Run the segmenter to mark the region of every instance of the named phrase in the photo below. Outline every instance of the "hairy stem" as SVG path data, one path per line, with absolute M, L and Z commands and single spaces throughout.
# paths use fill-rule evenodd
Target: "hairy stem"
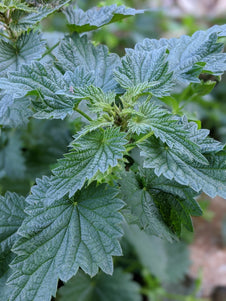
M 47 49 L 40 59 L 37 60 L 39 61 L 44 57 L 47 55 L 51 54 L 54 49 L 60 44 L 60 41 L 57 42 L 57 43 L 50 48 L 47 48 Z
M 88 115 L 76 107 L 75 106 L 74 110 L 84 117 L 86 119 L 90 121 L 93 121 Z
M 137 146 L 137 144 L 138 144 L 144 141 L 149 138 L 149 137 L 153 135 L 153 131 L 152 131 L 148 133 L 133 143 L 127 145 L 126 151 L 128 152 Z

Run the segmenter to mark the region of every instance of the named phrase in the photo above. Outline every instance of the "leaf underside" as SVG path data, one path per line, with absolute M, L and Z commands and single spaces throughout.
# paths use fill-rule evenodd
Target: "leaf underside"
M 81 9 L 77 7 L 74 10 L 72 6 L 70 6 L 64 10 L 65 15 L 69 24 L 70 29 L 79 33 L 86 32 L 97 29 L 105 25 L 121 20 L 130 16 L 132 16 L 145 12 L 142 10 L 136 10 L 131 8 L 127 8 L 124 6 L 117 6 L 117 3 L 112 5 L 99 8 L 95 7 L 90 9 L 85 12 Z

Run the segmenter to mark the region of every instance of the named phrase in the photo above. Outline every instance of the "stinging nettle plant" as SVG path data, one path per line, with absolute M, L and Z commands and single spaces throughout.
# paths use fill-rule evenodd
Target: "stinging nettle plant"
M 202 74 L 209 74 L 218 81 L 226 68 L 226 54 L 222 53 L 224 45 L 220 41 L 226 34 L 226 26 L 214 26 L 205 31 L 198 31 L 194 35 L 168 39 L 147 39 L 135 45 L 134 49 L 127 49 L 124 58 L 110 52 L 106 46 L 93 44 L 84 33 L 97 29 L 105 25 L 142 12 L 122 6 L 113 5 L 84 11 L 67 5 L 70 1 L 36 1 L 4 0 L 0 3 L 0 122 L 2 130 L 2 142 L 9 128 L 20 128 L 33 119 L 64 119 L 80 114 L 83 119 L 83 125 L 71 139 L 68 151 L 52 169 L 52 175 L 36 179 L 29 195 L 25 197 L 13 192 L 6 192 L 4 196 L 0 196 L 0 260 L 1 264 L 0 287 L 2 301 L 47 301 L 56 295 L 58 280 L 66 282 L 74 275 L 78 278 L 74 285 L 69 281 L 67 285 L 79 296 L 79 291 L 89 285 L 90 279 L 98 273 L 96 281 L 108 297 L 115 290 L 106 284 L 112 282 L 119 288 L 124 285 L 128 288 L 123 300 L 140 300 L 137 285 L 118 268 L 110 279 L 113 269 L 113 256 L 122 256 L 120 240 L 128 225 L 135 224 L 148 235 L 156 235 L 171 242 L 180 237 L 182 226 L 192 231 L 191 215 L 198 216 L 203 214 L 195 198 L 202 192 L 211 197 L 220 196 L 226 199 L 226 150 L 223 144 L 209 137 L 209 130 L 201 129 L 199 123 L 190 120 L 184 115 L 183 108 L 175 105 L 177 92 L 192 89 L 201 95 L 209 93 L 214 86 L 216 81 L 202 81 Z M 63 39 L 51 47 L 43 37 L 37 26 L 42 19 L 59 9 L 65 14 L 70 32 Z M 6 153 L 1 153 L 1 160 L 6 160 L 8 152 L 20 148 L 15 138 L 13 144 L 7 146 Z M 4 161 L 0 172 L 2 176 L 14 171 Z M 19 176 L 27 172 L 20 157 L 17 161 Z M 67 291 L 62 300 L 67 300 Z M 56 128 L 56 136 L 60 129 Z

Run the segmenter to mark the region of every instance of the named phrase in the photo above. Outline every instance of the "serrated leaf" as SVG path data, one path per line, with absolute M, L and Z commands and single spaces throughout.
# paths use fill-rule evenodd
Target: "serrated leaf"
M 131 171 L 122 173 L 122 178 L 119 182 L 121 187 L 121 191 L 123 199 L 127 204 L 133 216 L 136 218 L 133 223 L 137 223 L 139 227 L 149 234 L 158 236 L 172 242 L 172 241 L 176 239 L 175 233 L 180 237 L 181 228 L 181 224 L 183 224 L 187 227 L 189 231 L 193 231 L 193 229 L 190 214 L 200 215 L 202 212 L 197 202 L 193 199 L 194 193 L 185 186 L 178 184 L 174 181 L 170 181 L 162 176 L 158 179 L 156 175 L 149 169 L 144 169 L 135 174 Z M 173 227 L 175 223 L 177 223 L 177 227 Z
M 4 132 L 0 138 L 0 178 L 7 177 L 15 180 L 18 179 L 24 178 L 25 174 L 25 160 L 22 153 L 22 142 L 18 133 L 11 133 L 7 136 Z
M 28 12 L 32 12 L 36 11 L 31 7 L 27 5 L 29 4 L 24 3 L 19 0 L 2 0 L 0 4 L 0 12 L 4 13 L 8 11 L 9 10 L 14 10 L 14 9 L 23 11 Z
M 14 243 L 18 237 L 17 230 L 19 228 L 23 221 L 26 215 L 24 212 L 25 206 L 25 198 L 14 193 L 8 192 L 7 192 L 4 197 L 0 195 L 0 210 L 1 214 L 0 227 L 0 245 L 1 249 L 0 250 L 3 253 L 12 251 L 11 250 L 11 248 Z
M 153 131 L 153 134 L 163 142 L 167 144 L 171 148 L 177 149 L 179 153 L 182 152 L 184 156 L 188 156 L 189 159 L 193 161 L 193 160 L 204 164 L 208 164 L 206 158 L 201 154 L 201 150 L 199 146 L 196 141 L 200 135 L 199 133 L 202 132 L 203 134 L 203 130 L 196 130 L 193 136 L 190 132 L 190 126 L 185 127 L 183 124 L 179 124 L 174 118 L 174 116 L 167 111 L 152 103 L 146 103 L 141 105 L 139 109 L 138 114 L 134 113 L 135 116 L 130 119 L 128 123 L 128 126 L 132 132 L 136 132 L 137 134 L 144 133 L 149 131 Z M 205 137 L 209 134 L 208 130 L 204 131 Z
M 139 285 L 132 280 L 132 275 L 128 273 L 123 272 L 120 268 L 116 268 L 112 276 L 109 276 L 101 272 L 99 273 L 92 279 L 82 271 L 78 271 L 77 275 L 70 280 L 64 287 L 60 288 L 58 301 L 75 301 L 79 300 L 88 301 L 104 301 L 108 300 L 113 301 L 140 301 L 141 297 L 139 293 Z
M 24 212 L 25 206 L 25 201 L 23 197 L 21 197 L 14 193 L 7 192 L 4 197 L 0 195 L 0 213 L 1 217 L 0 222 L 0 284 L 1 300 L 8 300 L 12 291 L 12 287 L 6 283 L 8 278 L 10 274 L 9 264 L 15 256 L 11 251 L 12 246 L 19 237 L 17 231 L 26 216 Z
M 113 5 L 101 7 L 94 7 L 90 9 L 85 12 L 81 9 L 77 7 L 73 9 L 73 5 L 66 8 L 64 12 L 68 21 L 69 25 L 68 25 L 71 30 L 79 33 L 86 32 L 97 29 L 105 25 L 121 20 L 130 16 L 132 16 L 145 12 L 142 10 L 136 10 L 131 8 L 127 8 L 124 6 L 117 6 L 117 4 L 113 4 Z
M 65 38 L 60 45 L 57 56 L 58 60 L 57 64 L 59 65 L 62 70 L 74 72 L 74 69 L 79 66 L 83 68 L 87 71 L 93 72 L 95 76 L 95 80 L 94 85 L 103 89 L 105 92 L 109 90 L 113 90 L 117 89 L 117 83 L 113 77 L 113 71 L 120 63 L 120 59 L 118 55 L 110 53 L 107 47 L 103 45 L 99 45 L 95 47 L 90 41 L 88 41 L 86 36 L 79 37 L 78 35 L 75 35 L 71 38 Z
M 208 137 L 210 131 L 207 129 L 198 129 L 198 127 L 197 123 L 193 122 L 188 122 L 186 116 L 184 116 L 178 120 L 182 125 L 183 123 L 183 128 L 189 132 L 189 137 L 191 141 L 199 145 L 200 148 L 202 153 L 205 153 L 218 152 L 224 149 L 224 144 L 212 138 Z
M 168 179 L 163 176 L 159 176 L 159 177 L 154 173 L 153 169 L 143 168 L 139 168 L 138 171 L 139 171 L 136 177 L 137 177 L 138 181 L 143 181 L 143 184 L 145 188 L 146 186 L 148 190 L 153 191 L 165 192 L 166 193 L 178 196 L 179 198 L 183 200 L 184 205 L 192 216 L 198 216 L 202 215 L 202 211 L 199 205 L 195 199 L 193 198 L 197 196 L 197 193 L 195 192 L 191 189 L 186 186 L 180 184 L 173 180 Z
M 31 205 L 26 210 L 29 215 L 19 229 L 19 233 L 22 237 L 14 245 L 13 250 L 18 255 L 11 265 L 13 273 L 9 280 L 10 284 L 14 287 L 12 294 L 11 299 L 17 301 L 21 300 L 34 301 L 50 301 L 52 295 L 54 296 L 56 292 L 57 284 L 59 278 L 64 281 L 68 281 L 71 277 L 75 275 L 80 267 L 87 273 L 92 276 L 96 275 L 99 267 L 106 273 L 112 274 L 113 270 L 112 255 L 121 255 L 121 250 L 118 239 L 122 236 L 122 230 L 119 224 L 122 222 L 122 218 L 118 211 L 125 204 L 115 196 L 119 193 L 116 189 L 103 185 L 96 187 L 95 182 L 86 189 L 81 191 L 71 199 L 66 198 L 56 201 L 50 206 L 46 207 L 43 202 L 41 193 L 38 203 L 29 201 Z M 48 177 L 42 180 L 44 187 L 48 182 Z M 25 275 L 23 270 L 27 270 Z
M 197 192 L 203 191 L 204 192 L 211 197 L 219 196 L 226 197 L 226 165 L 225 152 L 213 155 L 206 156 L 209 162 L 208 165 L 192 162 L 185 157 L 183 153 L 173 148 L 171 150 L 153 136 L 146 141 L 140 144 L 141 154 L 144 158 L 144 168 L 153 168 L 157 176 L 163 175 L 170 180 L 173 179 L 179 183 L 190 187 Z
M 198 76 L 202 71 L 202 69 L 215 75 L 222 75 L 226 67 L 226 54 L 221 53 L 223 49 L 223 44 L 218 43 L 217 39 L 221 34 L 220 26 L 204 31 L 198 31 L 190 37 L 185 35 L 178 38 L 154 40 L 156 39 L 145 39 L 143 42 L 139 43 L 135 46 L 135 50 L 138 51 L 151 52 L 162 47 L 166 47 L 169 51 L 168 59 L 169 65 L 169 71 L 174 71 L 174 76 L 178 83 L 184 84 L 188 84 L 191 82 L 199 82 Z
M 42 4 L 37 7 L 35 7 L 35 12 L 27 12 L 19 10 L 14 10 L 12 13 L 12 21 L 10 24 L 10 28 L 14 31 L 19 33 L 23 31 L 26 31 L 31 28 L 34 28 L 36 24 L 49 15 L 58 10 L 65 5 L 71 1 L 71 0 L 62 0 L 58 1 L 53 1 L 56 3 L 52 3 L 43 5 Z
M 118 160 L 123 158 L 123 153 L 125 149 L 124 145 L 128 142 L 125 138 L 125 133 L 120 132 L 118 128 L 107 128 L 106 130 L 100 129 L 81 137 L 71 144 L 73 148 L 71 152 L 65 155 L 65 158 L 59 160 L 58 167 L 53 170 L 53 176 L 50 181 L 51 184 L 48 190 L 47 195 L 50 204 L 54 199 L 58 199 L 68 193 L 71 198 L 76 191 L 82 187 L 87 179 L 91 179 L 99 171 L 103 173 L 108 170 L 109 167 L 113 167 L 118 164 Z
M 67 114 L 71 114 L 73 111 L 73 107 L 75 102 L 69 97 L 58 95 L 55 94 L 61 87 L 64 88 L 65 84 L 62 74 L 54 67 L 42 64 L 36 61 L 31 65 L 22 65 L 19 71 L 11 72 L 9 75 L 9 79 L 0 79 L 0 88 L 5 89 L 10 89 L 18 97 L 22 97 L 28 94 L 34 95 L 38 99 L 33 102 L 33 106 L 37 112 L 34 116 L 37 118 L 55 118 L 64 119 Z
M 87 85 L 82 86 L 78 87 L 71 85 L 71 89 L 67 89 L 67 91 L 63 90 L 62 90 L 55 92 L 59 95 L 62 95 L 67 96 L 76 100 L 76 101 L 87 100 L 89 101 L 88 108 L 89 106 L 89 110 L 95 113 L 103 114 L 105 112 L 111 112 L 112 110 L 112 105 L 115 104 L 116 93 L 111 91 L 105 92 L 102 89 L 92 85 Z
M 0 76 L 7 76 L 8 71 L 17 71 L 22 64 L 28 64 L 35 60 L 40 58 L 46 49 L 45 45 L 45 41 L 42 40 L 39 32 L 37 30 L 36 32 L 30 31 L 29 33 L 25 33 L 18 37 L 17 42 L 7 42 L 3 40 L 0 40 Z
M 75 140 L 75 141 L 89 133 L 90 133 L 100 128 L 105 128 L 112 127 L 114 125 L 113 120 L 111 121 L 107 121 L 103 118 L 99 118 L 99 119 L 91 121 L 89 125 L 86 126 L 79 132 L 74 136 Z
M 136 225 L 132 225 L 124 228 L 126 238 L 134 248 L 139 260 L 145 268 L 149 270 L 151 274 L 157 277 L 161 282 L 166 283 L 174 283 L 179 281 L 183 279 L 188 270 L 190 264 L 188 248 L 183 242 L 176 242 L 170 243 L 157 237 L 148 235 L 143 231 L 141 231 Z
M 146 191 L 139 188 L 136 179 L 130 178 L 128 176 L 120 181 L 121 187 L 121 191 L 123 196 L 123 200 L 127 203 L 128 207 L 131 211 L 132 215 L 134 215 L 136 221 L 141 229 L 142 229 L 147 233 L 151 235 L 155 235 L 160 237 L 166 239 L 171 242 L 176 238 L 173 233 L 164 222 L 162 218 L 161 214 L 155 204 L 150 194 Z
M 130 88 L 136 86 L 141 83 L 153 83 L 153 86 L 146 90 L 155 96 L 160 97 L 167 95 L 172 91 L 174 84 L 172 74 L 173 73 L 168 71 L 168 66 L 166 50 L 164 46 L 163 48 L 151 51 L 152 52 L 139 51 L 127 50 L 127 54 L 122 60 L 122 65 L 116 68 L 116 70 L 114 73 L 116 79 L 123 88 Z
M 25 125 L 28 123 L 28 118 L 32 116 L 33 112 L 29 109 L 30 103 L 29 99 L 25 97 L 21 98 L 14 98 L 13 95 L 8 94 L 2 95 L 0 93 L 0 125 L 8 127 L 15 128 L 20 126 Z

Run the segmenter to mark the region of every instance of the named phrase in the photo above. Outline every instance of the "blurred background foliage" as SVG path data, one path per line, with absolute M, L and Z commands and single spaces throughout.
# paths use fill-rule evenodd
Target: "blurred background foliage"
M 73 3 L 86 10 L 94 6 L 99 6 L 115 4 L 124 5 L 139 9 L 143 8 L 147 11 L 142 14 L 105 27 L 101 29 L 88 34 L 96 44 L 101 43 L 106 44 L 111 52 L 115 52 L 123 57 L 126 48 L 134 47 L 135 44 L 145 38 L 178 37 L 184 34 L 191 34 L 200 29 L 205 29 L 215 24 L 226 24 L 226 1 L 190 0 L 122 0 L 116 1 L 78 0 Z M 115 259 L 115 265 L 133 274 L 133 278 L 140 284 L 140 289 L 144 301 L 158 301 L 179 300 L 183 301 L 214 300 L 226 301 L 225 295 L 219 300 L 217 293 L 212 293 L 212 299 L 203 299 L 201 289 L 202 275 L 194 279 L 189 276 L 189 268 L 190 264 L 188 246 L 193 240 L 193 235 L 183 228 L 182 242 L 171 244 L 165 242 L 155 237 L 150 237 L 143 233 L 136 227 L 131 227 L 125 230 L 126 235 L 123 244 L 124 257 Z M 67 146 L 76 132 L 82 127 L 83 120 L 76 115 L 63 121 L 57 120 L 48 121 L 31 119 L 27 125 L 15 130 L 4 128 L 0 137 L 0 191 L 3 195 L 7 189 L 26 195 L 35 181 L 35 178 L 50 174 L 50 170 L 56 162 L 67 150 Z M 163 101 L 175 113 L 180 115 L 185 113 L 190 120 L 201 120 L 202 127 L 210 129 L 212 136 L 226 143 L 226 76 L 224 75 L 221 82 L 216 78 L 202 77 L 202 85 L 192 84 L 182 93 L 178 92 Z M 52 53 L 44 59 L 54 59 L 55 46 L 63 37 L 64 33 L 70 33 L 63 13 L 55 13 L 42 21 L 41 27 Z M 206 202 L 201 202 L 204 212 L 204 217 L 211 223 L 211 215 Z

